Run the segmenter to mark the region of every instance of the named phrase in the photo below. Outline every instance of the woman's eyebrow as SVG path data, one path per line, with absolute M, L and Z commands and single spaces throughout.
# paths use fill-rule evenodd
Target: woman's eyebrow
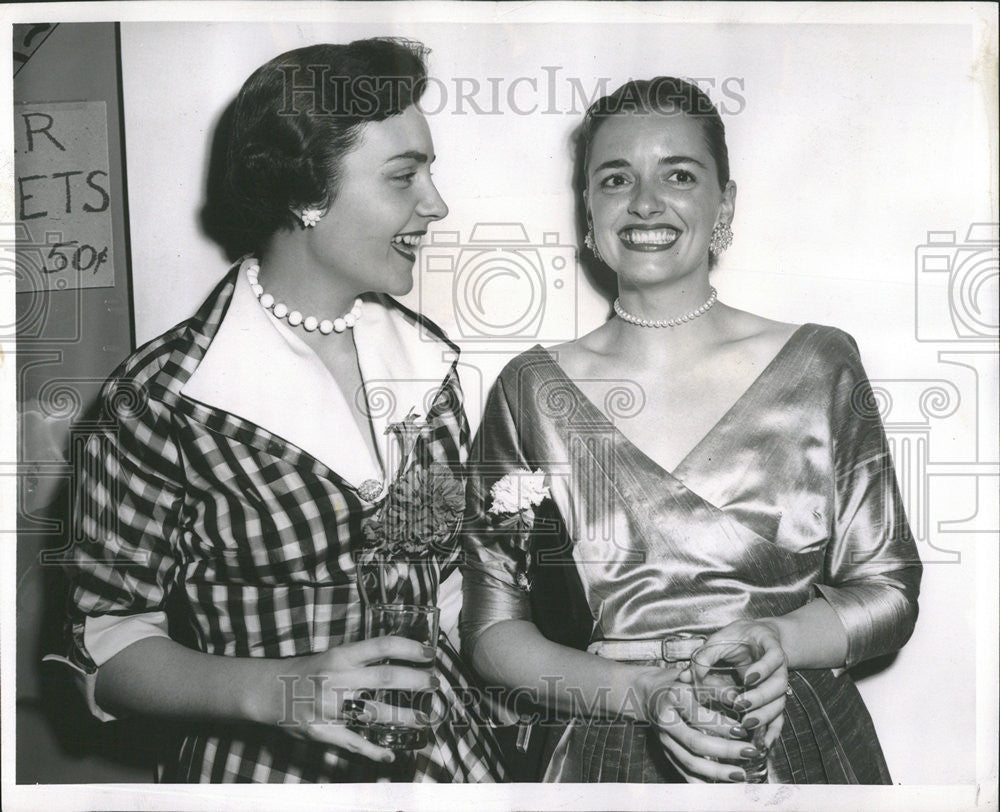
M 383 163 L 388 163 L 395 160 L 406 159 L 415 161 L 422 164 L 424 163 L 433 162 L 434 158 L 429 159 L 427 154 L 419 151 L 411 150 L 390 157 Z
M 685 163 L 692 163 L 705 169 L 707 169 L 704 163 L 692 157 L 686 156 L 666 156 L 659 159 L 658 163 L 661 165 L 673 165 Z
M 626 168 L 630 166 L 629 162 L 624 159 L 614 159 L 603 162 L 592 170 L 594 172 L 600 171 L 605 169 Z
M 661 165 L 672 165 L 688 163 L 694 164 L 707 170 L 707 168 L 704 163 L 697 159 L 689 156 L 675 155 L 661 157 L 658 162 Z M 624 159 L 614 159 L 603 162 L 594 168 L 593 172 L 609 169 L 626 168 L 630 167 L 630 163 Z

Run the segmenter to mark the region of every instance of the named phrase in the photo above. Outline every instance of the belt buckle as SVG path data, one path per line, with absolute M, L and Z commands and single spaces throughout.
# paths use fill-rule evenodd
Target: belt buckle
M 687 633 L 680 633 L 666 636 L 661 641 L 661 658 L 666 662 L 685 662 L 690 660 L 691 654 L 705 642 L 707 638 L 702 635 L 695 635 Z

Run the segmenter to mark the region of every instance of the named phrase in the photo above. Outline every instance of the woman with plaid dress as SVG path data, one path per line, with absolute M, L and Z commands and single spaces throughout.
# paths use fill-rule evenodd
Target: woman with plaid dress
M 275 58 L 251 74 L 235 101 L 226 175 L 228 197 L 253 253 L 234 265 L 194 316 L 139 349 L 121 365 L 101 393 L 101 412 L 77 470 L 75 509 L 80 536 L 73 548 L 69 663 L 76 669 L 96 715 L 137 713 L 190 720 L 189 733 L 160 778 L 177 782 L 494 781 L 505 777 L 491 732 L 480 723 L 462 663 L 444 634 L 432 669 L 422 668 L 435 653 L 400 637 L 363 640 L 356 557 L 364 540 L 361 526 L 374 512 L 403 456 L 444 465 L 460 477 L 470 437 L 457 370 L 457 350 L 436 327 L 389 298 L 410 291 L 416 248 L 429 223 L 448 214 L 429 174 L 434 150 L 427 125 L 416 103 L 425 84 L 424 50 L 412 42 L 378 39 L 298 49 Z M 449 712 L 424 748 L 406 757 L 370 743 L 347 723 L 381 718 L 387 708 L 358 696 L 373 687 L 433 691 Z M 434 599 L 433 589 L 415 573 L 393 585 L 390 600 L 416 604 Z M 415 412 L 421 417 L 405 449 L 389 427 Z M 442 581 L 456 568 L 456 544 L 437 553 Z

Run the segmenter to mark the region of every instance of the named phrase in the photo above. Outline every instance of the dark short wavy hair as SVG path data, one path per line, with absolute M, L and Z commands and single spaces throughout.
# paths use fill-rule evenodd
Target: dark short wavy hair
M 697 86 L 680 78 L 660 76 L 649 80 L 630 80 L 610 94 L 595 101 L 588 109 L 578 137 L 578 148 L 582 162 L 581 170 L 586 173 L 593 139 L 603 122 L 615 114 L 633 112 L 684 113 L 697 119 L 701 126 L 706 144 L 715 162 L 720 188 L 724 188 L 730 179 L 730 170 L 724 123 L 710 98 Z
M 305 207 L 327 208 L 337 193 L 343 156 L 355 146 L 364 125 L 396 115 L 418 101 L 426 87 L 426 56 L 429 50 L 417 42 L 394 38 L 372 38 L 344 44 L 319 44 L 285 52 L 256 69 L 243 85 L 234 103 L 226 160 L 225 191 L 246 246 L 258 250 L 276 231 L 297 225 L 293 210 Z

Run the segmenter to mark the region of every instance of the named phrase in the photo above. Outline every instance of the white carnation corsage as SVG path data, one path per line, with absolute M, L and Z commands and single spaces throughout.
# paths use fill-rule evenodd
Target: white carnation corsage
M 522 468 L 506 474 L 491 487 L 490 493 L 492 502 L 488 512 L 494 516 L 513 517 L 533 509 L 550 496 L 549 487 L 544 484 L 545 474 L 540 468 L 533 472 Z
M 518 586 L 526 591 L 531 588 L 531 580 L 528 572 L 530 556 L 530 535 L 535 519 L 534 509 L 551 496 L 549 488 L 545 483 L 545 472 L 539 468 L 534 471 L 522 468 L 506 474 L 492 486 L 490 491 L 491 503 L 487 512 L 492 518 L 496 526 L 511 531 L 513 544 L 523 553 L 515 576 Z

